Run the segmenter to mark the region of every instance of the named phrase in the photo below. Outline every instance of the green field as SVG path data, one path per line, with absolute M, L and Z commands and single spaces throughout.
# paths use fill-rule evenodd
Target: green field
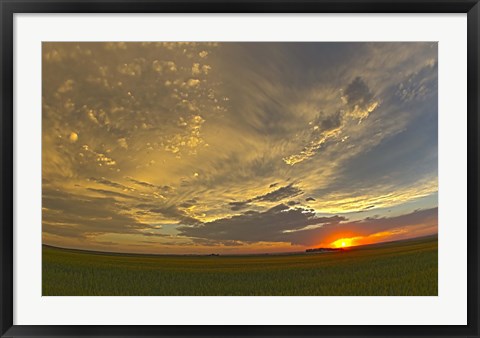
M 118 296 L 123 295 L 140 296 L 225 295 L 248 296 L 260 295 L 311 296 L 324 296 L 353 295 L 357 296 L 378 295 L 438 295 L 438 260 L 437 239 L 432 237 L 420 239 L 353 248 L 344 252 L 307 254 L 243 256 L 176 256 L 111 254 L 61 249 L 43 246 L 42 291 L 44 296 L 78 296 L 82 295 L 103 296 Z

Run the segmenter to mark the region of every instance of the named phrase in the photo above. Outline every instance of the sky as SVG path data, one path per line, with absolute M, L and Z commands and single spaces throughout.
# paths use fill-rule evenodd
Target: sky
M 437 42 L 312 42 L 258 43 L 118 42 L 74 43 L 44 42 L 42 47 L 42 231 L 44 244 L 90 250 L 165 254 L 250 253 L 302 251 L 309 248 L 360 245 L 436 234 L 438 230 L 438 137 Z

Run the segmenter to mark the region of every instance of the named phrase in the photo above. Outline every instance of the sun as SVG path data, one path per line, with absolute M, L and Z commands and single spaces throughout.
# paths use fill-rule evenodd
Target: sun
M 330 246 L 334 248 L 346 248 L 351 246 L 355 244 L 354 243 L 355 238 L 341 238 L 331 243 Z

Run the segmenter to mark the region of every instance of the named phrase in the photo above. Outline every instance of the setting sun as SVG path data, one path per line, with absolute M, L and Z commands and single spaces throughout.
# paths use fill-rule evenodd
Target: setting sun
M 332 248 L 344 248 L 349 247 L 356 244 L 354 242 L 355 238 L 342 238 L 335 241 L 330 244 Z

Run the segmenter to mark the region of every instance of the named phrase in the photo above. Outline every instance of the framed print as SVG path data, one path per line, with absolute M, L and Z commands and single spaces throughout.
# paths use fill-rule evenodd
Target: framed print
M 417 336 L 478 337 L 478 144 L 479 85 L 478 1 L 409 2 L 401 1 L 223 2 L 169 1 L 59 2 L 2 1 L 2 73 L 1 184 L 2 190 L 1 337 L 88 336 L 156 337 L 339 336 Z

